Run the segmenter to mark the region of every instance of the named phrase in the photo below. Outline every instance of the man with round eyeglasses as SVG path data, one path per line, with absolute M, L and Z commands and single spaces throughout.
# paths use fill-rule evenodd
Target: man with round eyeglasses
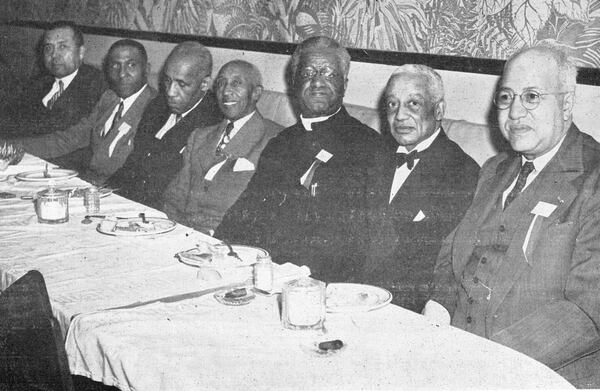
M 568 54 L 558 47 L 545 44 L 522 50 L 508 60 L 494 98 L 501 133 L 511 145 L 513 151 L 500 153 L 482 166 L 475 199 L 462 221 L 442 246 L 435 269 L 435 297 L 425 307 L 424 314 L 440 321 L 449 314 L 453 325 L 510 347 L 541 361 L 579 387 L 600 388 L 599 364 L 600 334 L 600 174 L 600 144 L 574 126 L 572 115 L 577 70 Z

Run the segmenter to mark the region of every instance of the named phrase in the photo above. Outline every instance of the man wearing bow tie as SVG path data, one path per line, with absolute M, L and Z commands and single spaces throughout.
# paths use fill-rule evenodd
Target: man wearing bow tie
M 166 188 L 183 166 L 183 152 L 189 137 L 194 129 L 214 125 L 222 119 L 222 115 L 210 86 L 212 67 L 212 56 L 208 49 L 198 42 L 188 41 L 176 46 L 169 55 L 163 68 L 162 81 L 165 90 L 147 106 L 142 116 L 134 142 L 134 149 L 123 166 L 108 180 L 109 186 L 120 189 L 117 194 L 159 210 L 163 207 L 163 194 Z
M 500 130 L 515 152 L 498 154 L 483 165 L 473 203 L 456 229 L 444 242 L 436 266 L 436 300 L 449 311 L 430 301 L 424 311 L 425 315 L 450 318 L 453 325 L 510 347 L 541 361 L 578 386 L 586 388 L 600 388 L 599 364 L 600 334 L 600 182 L 599 170 L 600 146 L 593 138 L 579 131 L 572 119 L 577 69 L 572 59 L 560 47 L 541 45 L 522 50 L 507 61 L 494 98 Z
M 133 147 L 133 139 L 142 114 L 147 105 L 157 92 L 146 84 L 148 68 L 146 50 L 139 42 L 127 39 L 116 41 L 111 47 L 106 58 L 106 70 L 110 86 L 109 90 L 105 91 L 89 115 L 83 118 L 77 123 L 61 131 L 38 137 L 31 137 L 17 140 L 27 152 L 42 158 L 54 158 L 88 146 L 91 150 L 91 156 L 88 156 L 85 163 L 87 171 L 83 176 L 92 182 L 101 183 L 122 166 Z
M 374 171 L 371 176 L 373 196 L 370 200 L 371 211 L 369 220 L 370 248 L 364 270 L 363 281 L 382 286 L 392 292 L 395 304 L 414 311 L 421 311 L 430 293 L 433 280 L 433 270 L 442 240 L 458 223 L 471 202 L 477 179 L 479 167 L 459 146 L 447 138 L 441 126 L 445 107 L 443 84 L 440 75 L 426 65 L 408 65 L 400 66 L 391 76 L 384 91 L 383 97 L 389 128 L 384 135 L 390 152 L 380 154 Z
M 184 166 L 167 188 L 164 195 L 164 210 L 170 218 L 206 233 L 212 233 L 221 221 L 222 217 L 245 189 L 253 175 L 260 155 L 269 140 L 280 132 L 282 127 L 274 122 L 264 118 L 255 107 L 262 93 L 262 76 L 255 66 L 243 60 L 235 60 L 226 64 L 221 68 L 215 81 L 215 90 L 218 104 L 225 117 L 224 121 L 216 125 L 196 129 L 191 135 L 184 151 Z
M 244 243 L 259 246 L 268 250 L 275 262 L 289 262 L 310 266 L 313 277 L 327 281 L 344 281 L 354 277 L 364 261 L 364 236 L 366 232 L 366 205 L 368 168 L 372 165 L 374 156 L 380 151 L 379 134 L 349 115 L 342 104 L 351 59 L 346 50 L 333 40 L 326 37 L 312 37 L 299 44 L 291 59 L 292 85 L 301 113 L 299 122 L 283 131 L 269 142 L 260 158 L 256 172 L 247 189 L 226 215 L 214 236 L 236 243 Z
M 44 33 L 41 43 L 43 64 L 45 69 L 43 74 L 29 81 L 21 94 L 11 97 L 11 104 L 6 106 L 2 114 L 2 127 L 0 131 L 5 136 L 25 136 L 46 134 L 61 130 L 73 125 L 90 113 L 106 87 L 102 71 L 82 62 L 85 54 L 84 37 L 78 26 L 68 21 L 55 22 Z

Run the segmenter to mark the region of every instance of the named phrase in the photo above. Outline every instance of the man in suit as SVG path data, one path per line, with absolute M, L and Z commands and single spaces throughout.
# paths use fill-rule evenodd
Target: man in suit
M 400 67 L 391 75 L 384 92 L 383 97 L 389 128 L 384 137 L 391 151 L 379 154 L 371 179 L 373 183 L 370 188 L 373 192 L 369 222 L 370 246 L 362 280 L 384 287 L 392 292 L 395 304 L 414 311 L 420 312 L 429 296 L 433 280 L 433 271 L 442 241 L 458 223 L 471 202 L 477 181 L 479 166 L 453 142 L 448 139 L 441 126 L 445 108 L 443 84 L 440 75 L 428 66 L 408 64 Z
M 291 262 L 310 266 L 313 277 L 327 281 L 344 281 L 356 276 L 364 260 L 365 242 L 367 183 L 368 171 L 381 147 L 379 134 L 349 115 L 342 104 L 350 62 L 349 53 L 335 41 L 326 37 L 311 37 L 299 44 L 292 57 L 291 64 L 293 90 L 301 112 L 300 121 L 271 140 L 261 155 L 256 172 L 247 189 L 226 215 L 214 236 L 236 243 L 244 243 L 263 247 L 271 253 L 273 260 L 280 263 Z
M 167 188 L 164 195 L 165 203 L 164 209 L 170 218 L 203 232 L 212 234 L 226 212 L 245 189 L 254 173 L 258 159 L 267 142 L 281 131 L 281 126 L 263 117 L 255 107 L 262 93 L 262 76 L 255 66 L 243 60 L 234 60 L 224 65 L 220 70 L 215 82 L 216 95 L 218 104 L 225 117 L 221 123 L 211 126 L 194 130 L 184 152 L 184 166 Z
M 42 39 L 42 56 L 45 72 L 24 85 L 23 91 L 12 98 L 11 103 L 4 108 L 2 116 L 2 136 L 26 136 L 47 134 L 62 130 L 76 123 L 82 118 L 88 115 L 106 88 L 106 84 L 101 71 L 83 63 L 85 52 L 83 33 L 73 22 L 60 21 L 54 23 L 45 32 Z
M 52 158 L 64 155 L 77 149 L 89 146 L 92 150 L 84 177 L 95 183 L 101 183 L 122 166 L 133 148 L 133 140 L 142 114 L 146 106 L 157 92 L 146 84 L 148 67 L 146 51 L 142 44 L 136 41 L 125 39 L 116 42 L 110 47 L 106 60 L 106 66 L 110 89 L 104 92 L 90 114 L 71 127 L 43 136 L 25 138 L 18 140 L 27 152 L 42 158 Z
M 200 43 L 189 41 L 176 46 L 167 59 L 163 69 L 163 81 L 164 91 L 147 106 L 142 116 L 134 142 L 134 149 L 123 166 L 108 181 L 109 186 L 121 189 L 117 192 L 125 197 L 160 210 L 163 205 L 162 195 L 165 189 L 181 169 L 183 165 L 182 154 L 190 134 L 196 128 L 203 128 L 217 123 L 223 118 L 213 93 L 209 89 L 212 70 L 212 57 L 209 51 Z
M 597 166 L 600 159 L 600 145 L 591 137 L 579 131 L 573 123 L 572 116 L 576 82 L 576 67 L 567 54 L 557 47 L 547 45 L 528 48 L 514 55 L 506 64 L 494 101 L 497 108 L 500 129 L 515 153 L 502 153 L 490 159 L 482 168 L 473 202 L 461 222 L 443 244 L 436 266 L 436 302 L 428 302 L 424 315 L 441 317 L 450 315 L 453 325 L 510 347 L 541 361 L 580 387 L 599 387 L 598 354 L 590 354 L 600 349 L 600 224 L 600 184 Z

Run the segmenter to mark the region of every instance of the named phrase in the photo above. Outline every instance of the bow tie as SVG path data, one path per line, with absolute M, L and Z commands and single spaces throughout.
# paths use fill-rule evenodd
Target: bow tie
M 400 167 L 404 164 L 406 163 L 408 169 L 411 170 L 414 166 L 414 162 L 415 160 L 420 158 L 419 154 L 420 153 L 415 150 L 413 150 L 413 151 L 407 154 L 406 153 L 398 152 L 396 154 L 396 167 Z

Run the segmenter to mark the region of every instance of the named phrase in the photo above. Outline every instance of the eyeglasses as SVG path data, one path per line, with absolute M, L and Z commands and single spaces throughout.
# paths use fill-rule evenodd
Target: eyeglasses
M 502 110 L 508 109 L 512 104 L 516 96 L 519 96 L 523 107 L 528 110 L 534 110 L 540 103 L 542 99 L 542 96 L 549 95 L 557 95 L 566 94 L 572 91 L 546 93 L 542 93 L 533 89 L 525 89 L 521 94 L 517 94 L 509 88 L 501 88 L 495 92 L 493 100 L 494 105 L 499 109 Z
M 337 71 L 330 67 L 326 66 L 318 69 L 311 67 L 302 68 L 299 72 L 299 77 L 305 80 L 309 80 L 313 78 L 318 75 L 327 79 L 331 79 L 337 76 Z

